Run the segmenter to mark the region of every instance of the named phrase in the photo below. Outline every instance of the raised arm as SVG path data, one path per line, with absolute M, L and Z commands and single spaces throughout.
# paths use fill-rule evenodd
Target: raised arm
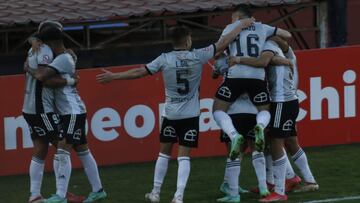
M 286 30 L 279 28 L 277 28 L 275 35 L 286 39 L 290 39 L 292 36 L 290 32 Z
M 240 20 L 235 28 L 227 34 L 221 37 L 220 38 L 215 44 L 216 48 L 216 54 L 223 51 L 237 36 L 242 30 L 243 29 L 248 27 L 256 20 L 253 18 L 248 18 Z
M 53 69 L 48 67 L 43 66 L 39 66 L 37 69 L 33 69 L 25 66 L 24 69 L 24 70 L 30 74 L 35 78 L 40 81 L 43 82 L 49 79 L 57 74 L 56 70 Z
M 103 73 L 96 76 L 96 79 L 98 83 L 108 83 L 112 81 L 113 80 L 126 80 L 135 79 L 147 76 L 148 75 L 150 75 L 150 73 L 146 67 L 144 66 L 141 67 L 132 69 L 131 69 L 127 71 L 114 73 L 108 70 L 102 69 Z
M 43 85 L 50 88 L 58 88 L 66 86 L 73 86 L 78 84 L 79 80 L 79 76 L 77 75 L 71 78 L 63 78 L 63 77 L 59 75 L 55 75 L 55 76 L 43 82 Z

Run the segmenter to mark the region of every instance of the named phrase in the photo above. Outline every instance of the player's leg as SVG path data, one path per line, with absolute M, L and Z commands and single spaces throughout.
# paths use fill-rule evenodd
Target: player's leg
M 53 132 L 56 128 L 47 120 L 49 120 L 47 116 L 43 114 L 37 114 L 35 115 L 23 113 L 24 118 L 28 124 L 31 135 L 32 140 L 34 145 L 32 159 L 30 163 L 29 169 L 30 183 L 30 195 L 29 202 L 34 203 L 43 201 L 43 197 L 41 195 L 41 188 L 44 170 L 44 165 L 45 159 L 47 155 L 49 143 L 52 134 L 49 132 Z
M 84 169 L 89 182 L 92 188 L 92 191 L 85 200 L 83 200 L 84 203 L 98 201 L 106 198 L 107 194 L 103 188 L 100 178 L 99 172 L 98 170 L 98 166 L 85 140 L 85 136 L 83 136 L 84 138 L 83 144 L 77 145 L 74 148 L 77 153 L 77 155 L 81 162 Z
M 251 100 L 256 107 L 257 107 L 258 111 L 256 118 L 257 123 L 254 129 L 255 133 L 255 146 L 258 151 L 263 151 L 265 148 L 265 141 L 264 130 L 268 125 L 270 121 L 271 117 L 270 112 L 269 113 L 270 106 L 269 101 L 270 103 L 269 95 L 267 87 L 267 83 L 265 81 L 257 79 L 248 79 L 247 82 L 248 86 L 248 90 L 247 90 Z
M 283 126 L 290 118 L 292 119 L 291 115 L 288 114 L 288 110 L 286 107 L 285 103 L 272 103 L 270 111 L 271 113 L 271 119 L 269 127 L 270 149 L 273 164 L 274 184 L 275 184 L 274 188 L 274 192 L 262 199 L 260 199 L 260 202 L 264 202 L 283 201 L 288 199 L 285 193 L 285 187 L 286 165 L 286 159 L 285 154 L 283 149 L 284 147 L 285 138 L 291 133 L 291 128 L 288 130 L 284 129 Z
M 286 147 L 289 152 L 292 156 L 292 158 L 296 166 L 299 168 L 304 180 L 305 184 L 305 185 L 293 191 L 298 192 L 315 191 L 319 189 L 319 186 L 316 181 L 310 169 L 307 158 L 306 154 L 300 146 L 299 146 L 297 137 L 295 132 L 294 136 L 290 137 L 286 139 Z
M 238 79 L 232 79 L 226 78 L 224 82 L 218 89 L 215 96 L 213 106 L 213 116 L 218 125 L 229 137 L 231 141 L 231 150 L 229 156 L 232 160 L 236 159 L 239 155 L 240 151 L 240 147 L 245 141 L 244 137 L 238 133 L 230 117 L 226 112 L 229 108 L 232 103 L 239 97 L 242 92 L 242 88 L 239 84 Z
M 190 173 L 190 153 L 192 148 L 197 148 L 198 144 L 199 126 L 199 117 L 195 117 L 193 118 L 184 119 L 180 120 L 177 120 L 175 128 L 179 139 L 178 158 L 177 157 L 178 162 L 177 188 L 173 198 L 172 203 L 182 203 L 183 201 L 184 193 Z
M 288 158 L 287 153 L 284 147 L 284 153 L 286 157 L 286 175 L 285 188 L 285 192 L 291 192 L 291 191 L 299 186 L 301 182 L 301 178 L 295 174 L 295 173 Z M 285 144 L 286 146 L 286 143 Z
M 145 195 L 145 199 L 155 203 L 160 201 L 161 186 L 162 186 L 165 177 L 167 173 L 168 168 L 168 164 L 171 158 L 171 155 L 173 144 L 177 142 L 177 134 L 174 121 L 168 119 L 164 117 L 162 117 L 161 130 L 159 135 L 160 143 L 160 149 L 158 157 L 155 166 L 153 184 L 153 188 L 151 192 L 146 194 Z
M 49 143 L 47 141 L 40 139 L 36 139 L 36 137 L 33 141 L 34 147 L 32 158 L 30 165 L 29 171 L 30 179 L 30 193 L 31 195 L 29 199 L 29 203 L 35 203 L 39 201 L 39 202 L 43 200 L 43 198 L 41 194 L 41 188 L 44 170 L 44 164 L 45 160 L 48 150 Z

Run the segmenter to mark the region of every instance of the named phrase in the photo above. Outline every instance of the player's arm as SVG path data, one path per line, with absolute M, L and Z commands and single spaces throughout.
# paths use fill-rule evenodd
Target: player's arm
M 220 37 L 220 39 L 214 44 L 216 48 L 216 52 L 215 55 L 219 53 L 223 52 L 223 50 L 227 48 L 229 44 L 233 41 L 242 30 L 243 29 L 248 27 L 256 20 L 253 18 L 248 18 L 246 19 L 242 19 L 235 28 L 225 35 Z
M 73 86 L 78 84 L 79 82 L 79 76 L 77 75 L 73 76 L 75 77 L 67 78 L 63 78 L 63 77 L 59 75 L 56 75 L 47 80 L 42 83 L 45 86 L 51 88 L 58 88 L 66 86 Z
M 276 66 L 281 65 L 288 66 L 292 67 L 293 64 L 292 64 L 291 60 L 280 56 L 274 56 L 270 62 L 270 65 L 274 65 Z
M 144 66 L 142 67 L 136 68 L 128 70 L 129 71 L 119 72 L 115 73 L 108 70 L 102 69 L 103 73 L 96 76 L 96 79 L 98 83 L 108 83 L 112 81 L 113 80 L 125 80 L 136 79 L 144 77 L 148 75 L 150 75 L 150 73 L 146 67 Z
M 274 37 L 270 37 L 269 40 L 271 40 L 275 42 L 280 48 L 283 52 L 283 53 L 287 53 L 289 50 L 289 45 L 287 41 L 282 38 L 278 36 L 272 36 Z
M 263 51 L 260 56 L 260 57 L 257 58 L 253 57 L 233 57 L 235 56 L 230 57 L 229 62 L 230 66 L 232 66 L 236 64 L 240 64 L 247 65 L 254 67 L 262 68 L 267 67 L 270 63 L 272 59 L 275 55 L 274 52 L 270 51 Z
M 290 32 L 286 30 L 279 28 L 277 28 L 275 34 L 277 36 L 281 37 L 285 39 L 289 39 L 293 37 L 292 36 Z
M 40 66 L 36 69 L 33 69 L 29 67 L 25 69 L 28 73 L 30 73 L 33 77 L 42 82 L 43 82 L 49 79 L 58 73 L 57 72 L 55 69 L 48 67 L 44 66 Z

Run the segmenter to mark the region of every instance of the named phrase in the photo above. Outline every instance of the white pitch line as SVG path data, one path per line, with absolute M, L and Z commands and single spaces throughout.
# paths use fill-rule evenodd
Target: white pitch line
M 321 200 L 317 200 L 302 202 L 303 203 L 321 203 L 332 202 L 336 202 L 348 200 L 356 200 L 360 199 L 360 196 L 351 196 L 347 197 L 337 198 L 325 199 Z

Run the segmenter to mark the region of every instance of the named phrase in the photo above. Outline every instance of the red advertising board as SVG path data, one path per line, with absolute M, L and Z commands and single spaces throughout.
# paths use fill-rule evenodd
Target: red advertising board
M 156 159 L 159 148 L 158 136 L 159 132 L 159 116 L 164 98 L 163 84 L 161 74 L 130 81 L 116 81 L 105 85 L 97 84 L 94 76 L 102 71 L 100 69 L 80 70 L 81 81 L 78 88 L 82 98 L 87 105 L 88 115 L 88 140 L 92 151 L 99 165 L 108 165 L 135 162 L 150 161 Z M 299 95 L 301 108 L 298 127 L 300 143 L 304 146 L 319 146 L 360 142 L 360 131 L 357 125 L 360 121 L 357 111 L 359 103 L 355 95 L 358 93 L 359 81 L 356 77 L 360 70 L 357 56 L 360 56 L 360 47 L 341 48 L 304 51 L 297 52 L 300 77 L 300 86 Z M 32 151 L 32 144 L 25 120 L 21 116 L 24 88 L 24 75 L 0 77 L 0 91 L 2 95 L 0 110 L 0 175 L 5 175 L 27 173 Z M 200 119 L 200 133 L 199 148 L 193 151 L 193 156 L 213 156 L 225 154 L 225 148 L 220 144 L 218 128 L 211 115 L 212 98 L 221 80 L 211 80 L 211 68 L 205 66 L 201 86 L 201 103 L 202 113 Z M 51 170 L 52 153 L 50 153 L 46 165 L 46 170 Z M 127 66 L 125 67 L 110 67 L 114 71 L 122 71 L 135 66 Z M 74 167 L 80 167 L 79 162 L 73 152 Z

